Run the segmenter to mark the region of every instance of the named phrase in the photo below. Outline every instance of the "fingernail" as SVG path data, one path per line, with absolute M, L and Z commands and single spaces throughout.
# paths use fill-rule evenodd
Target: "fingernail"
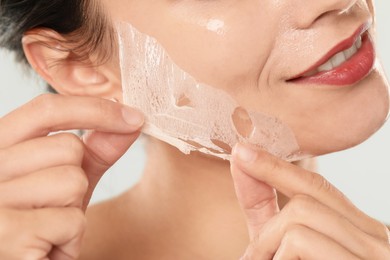
M 234 147 L 233 152 L 233 156 L 235 156 L 240 160 L 244 162 L 251 162 L 255 161 L 257 156 L 257 152 L 254 150 L 248 147 L 241 144 L 238 144 Z
M 130 125 L 135 127 L 139 127 L 143 125 L 144 121 L 144 116 L 138 111 L 129 107 L 124 106 L 122 109 L 122 116 L 125 122 Z

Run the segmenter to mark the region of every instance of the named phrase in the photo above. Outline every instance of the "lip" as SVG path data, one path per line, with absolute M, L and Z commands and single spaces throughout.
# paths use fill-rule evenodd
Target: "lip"
M 342 41 L 329 51 L 326 55 L 305 71 L 295 76 L 286 82 L 305 84 L 335 85 L 340 86 L 353 85 L 366 77 L 370 73 L 373 68 L 375 59 L 375 52 L 373 44 L 368 32 L 367 31 L 370 26 L 370 23 L 365 23 L 357 29 L 355 33 L 350 37 Z M 362 36 L 362 47 L 352 57 L 339 66 L 331 70 L 320 72 L 314 75 L 308 76 L 302 76 L 317 68 L 326 62 L 337 53 L 344 51 L 351 47 L 356 41 L 359 36 Z

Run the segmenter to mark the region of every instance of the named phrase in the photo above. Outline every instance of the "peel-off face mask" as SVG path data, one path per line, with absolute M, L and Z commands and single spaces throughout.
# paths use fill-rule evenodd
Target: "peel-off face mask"
M 197 151 L 228 160 L 233 146 L 238 142 L 249 143 L 267 151 L 285 160 L 292 161 L 306 157 L 301 152 L 293 132 L 288 126 L 275 117 L 257 112 L 247 110 L 244 104 L 240 104 L 225 91 L 199 82 L 190 75 L 177 66 L 157 40 L 140 32 L 130 24 L 121 22 L 117 24 L 120 52 L 120 61 L 123 89 L 123 99 L 125 104 L 140 110 L 145 114 L 145 124 L 142 131 L 146 134 L 155 137 L 176 147 L 184 153 L 188 154 L 192 151 Z

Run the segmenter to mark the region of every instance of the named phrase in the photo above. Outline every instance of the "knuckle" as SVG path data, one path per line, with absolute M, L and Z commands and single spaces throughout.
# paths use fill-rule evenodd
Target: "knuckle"
M 327 192 L 334 192 L 335 189 L 334 188 L 332 184 L 319 174 L 317 173 L 311 173 L 309 178 L 311 178 L 311 182 L 312 186 L 318 188 L 316 189 L 320 190 Z
M 306 240 L 305 228 L 299 225 L 293 225 L 289 227 L 288 227 L 283 238 L 282 239 L 282 244 L 286 245 L 284 246 L 291 249 L 290 250 L 296 251 L 300 251 L 300 249 L 304 249 L 305 248 Z
M 378 233 L 377 237 L 381 240 L 385 241 L 390 247 L 390 231 L 388 227 L 388 226 L 383 223 L 379 222 L 376 221 L 376 222 L 378 225 L 377 230 L 378 230 L 377 234 Z
M 303 216 L 307 214 L 308 213 L 308 209 L 313 209 L 313 207 L 316 203 L 313 198 L 310 197 L 310 196 L 299 194 L 300 195 L 296 195 L 291 198 L 289 203 L 285 206 L 285 210 L 290 214 L 298 216 Z
M 390 253 L 390 244 L 389 240 L 385 239 L 383 238 L 385 237 L 379 237 L 379 234 L 372 234 L 368 233 L 368 236 L 364 236 L 361 240 L 361 244 L 364 244 L 364 246 L 360 248 L 360 255 L 363 256 L 362 259 L 389 259 Z M 366 232 L 363 233 L 367 234 Z
M 70 133 L 61 133 L 63 134 L 58 134 L 57 137 L 58 137 L 60 142 L 65 146 L 73 148 L 76 150 L 80 150 L 83 149 L 83 146 L 81 141 L 77 135 Z
M 366 245 L 364 249 L 365 249 L 364 255 L 367 257 L 363 259 L 389 259 L 390 253 L 390 248 L 389 243 L 383 243 L 383 241 L 381 241 L 379 242 L 374 240 L 373 242 L 372 240 L 372 244 Z
M 74 228 L 74 236 L 78 236 L 83 234 L 86 228 L 87 223 L 86 218 L 82 210 L 78 208 L 68 208 L 68 219 L 72 221 L 73 221 L 72 225 Z
M 61 133 L 63 134 L 58 134 L 55 136 L 57 144 L 62 147 L 63 147 L 64 151 L 64 159 L 68 159 L 70 161 L 77 161 L 79 164 L 84 154 L 84 146 L 82 142 L 79 137 L 74 134 L 68 133 Z
M 79 167 L 71 166 L 65 166 L 63 169 L 64 173 L 64 177 L 65 179 L 68 183 L 69 187 L 67 187 L 70 195 L 74 200 L 78 200 L 79 198 L 84 196 L 88 188 L 89 182 L 88 184 L 88 179 L 85 174 L 83 170 Z

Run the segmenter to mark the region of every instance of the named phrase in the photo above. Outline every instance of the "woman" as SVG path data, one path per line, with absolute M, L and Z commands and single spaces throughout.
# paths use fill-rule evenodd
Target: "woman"
M 128 148 L 138 136 L 143 123 L 143 116 L 136 110 L 107 99 L 122 100 L 118 57 L 107 51 L 116 50 L 114 21 L 128 22 L 143 32 L 158 39 L 178 65 L 199 80 L 221 88 L 252 109 L 276 114 L 293 129 L 305 150 L 317 155 L 345 149 L 364 141 L 383 124 L 389 110 L 386 80 L 374 61 L 370 38 L 373 10 L 371 1 L 355 0 L 326 0 L 274 1 L 269 0 L 223 1 L 155 1 L 141 0 L 28 1 L 2 0 L 0 4 L 1 20 L 1 45 L 14 51 L 21 60 L 26 60 L 60 95 L 43 95 L 0 119 L 0 181 L 0 255 L 2 259 L 236 259 L 241 256 L 245 259 L 390 259 L 389 232 L 383 224 L 367 216 L 353 205 L 335 188 L 313 170 L 312 161 L 287 163 L 265 152 L 240 144 L 233 148 L 231 163 L 199 154 L 184 155 L 174 148 L 155 139 L 148 140 L 148 159 L 142 179 L 135 187 L 118 197 L 89 208 L 84 216 L 91 195 L 101 176 Z M 90 129 L 82 139 L 63 133 L 47 136 L 51 132 L 68 129 Z M 211 19 L 223 21 L 223 30 L 216 33 L 203 23 Z M 355 50 L 345 53 L 354 44 Z

